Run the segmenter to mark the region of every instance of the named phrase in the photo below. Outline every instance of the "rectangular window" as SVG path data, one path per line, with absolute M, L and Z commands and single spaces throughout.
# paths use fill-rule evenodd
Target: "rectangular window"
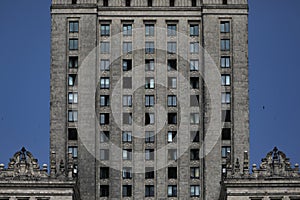
M 191 113 L 190 116 L 190 123 L 193 124 L 199 124 L 200 122 L 200 118 L 199 113 Z
M 109 124 L 109 113 L 100 113 L 100 125 L 105 125 Z
M 100 134 L 100 142 L 103 143 L 109 142 L 109 131 L 101 131 Z
M 68 121 L 71 122 L 77 122 L 78 120 L 78 111 L 71 110 L 69 111 L 68 112 Z
M 107 77 L 104 77 L 100 78 L 100 88 L 103 89 L 109 89 L 110 87 L 110 79 Z
M 145 24 L 145 36 L 154 36 L 154 24 Z M 151 3 L 152 5 L 152 2 Z
M 152 167 L 146 167 L 145 170 L 145 179 L 153 179 L 154 177 L 154 168 Z
M 177 141 L 177 136 L 176 138 L 177 132 L 178 131 L 168 131 L 168 136 L 167 134 L 168 139 L 167 137 L 168 143 L 178 142 Z
M 123 160 L 131 160 L 132 158 L 132 149 L 123 149 L 123 151 L 122 156 Z
M 131 54 L 132 52 L 132 42 L 123 42 L 123 54 Z
M 167 63 L 168 69 L 168 71 L 173 71 L 177 70 L 177 60 L 175 59 L 168 59 Z
M 109 160 L 109 150 L 107 149 L 100 149 L 100 160 Z
M 78 156 L 78 147 L 73 146 L 69 146 L 68 149 L 68 153 L 71 153 L 73 158 L 77 158 Z
M 199 77 L 190 77 L 190 81 L 191 89 L 199 89 Z
M 78 39 L 69 39 L 69 50 L 78 50 Z
M 108 179 L 109 177 L 109 167 L 100 167 L 100 179 Z
M 152 185 L 146 185 L 145 188 L 145 197 L 154 197 L 154 186 Z
M 131 197 L 132 195 L 132 186 L 130 185 L 123 185 L 122 188 L 122 196 L 125 197 Z
M 221 59 L 221 68 L 230 68 L 230 57 L 228 56 L 222 56 Z
M 192 131 L 191 130 L 190 135 L 191 142 L 199 142 L 200 140 L 200 136 L 199 131 Z
M 168 113 L 168 124 L 177 124 L 177 113 Z
M 101 107 L 105 107 L 109 106 L 110 102 L 109 95 L 100 95 L 100 105 Z
M 100 32 L 101 36 L 110 36 L 110 25 L 108 24 L 101 24 L 101 29 L 100 27 L 101 31 Z
M 152 7 L 152 0 L 148 0 L 148 7 Z
M 170 36 L 176 36 L 177 34 L 177 25 L 175 24 L 168 24 L 167 27 L 167 35 Z
M 230 86 L 230 81 L 231 83 L 230 79 L 230 75 L 226 74 L 222 75 L 221 76 L 221 85 L 224 86 Z
M 128 143 L 132 142 L 132 132 L 128 131 L 123 131 L 122 134 L 122 142 L 130 142 Z
M 145 149 L 145 160 L 154 160 L 154 149 Z
M 156 123 L 155 122 L 155 117 L 154 113 L 145 113 L 145 125 L 148 125 Z
M 69 68 L 78 68 L 78 57 L 76 56 L 71 56 L 73 57 L 69 57 Z
M 230 40 L 228 39 L 221 39 L 221 50 L 224 51 L 229 51 L 230 49 Z
M 175 54 L 177 51 L 177 43 L 175 42 L 168 42 L 167 45 L 167 52 L 170 54 Z
M 191 185 L 190 188 L 190 196 L 193 197 L 199 197 L 200 195 L 200 186 L 198 185 Z
M 72 33 L 78 33 L 79 29 L 79 22 L 77 21 L 70 21 L 69 24 L 69 32 Z
M 177 87 L 177 78 L 175 77 L 168 77 L 168 88 L 171 89 L 176 89 Z
M 195 36 L 194 37 L 199 36 L 199 25 L 197 24 L 190 24 L 190 36 L 193 36 L 191 37 Z
M 199 160 L 199 149 L 191 149 L 190 152 L 190 160 Z
M 145 89 L 154 89 L 155 87 L 155 81 L 153 77 L 146 77 L 145 82 Z
M 131 107 L 132 105 L 132 96 L 130 95 L 123 95 L 123 107 Z
M 100 71 L 109 71 L 110 69 L 110 60 L 108 59 L 101 59 L 100 64 Z
M 154 42 L 145 42 L 145 53 L 148 54 L 154 54 Z
M 199 42 L 191 42 L 190 45 L 190 53 L 199 53 Z
M 78 135 L 77 130 L 76 128 L 68 128 L 68 139 L 71 140 L 77 140 L 78 139 Z
M 196 7 L 197 5 L 197 1 L 196 0 L 192 0 L 192 7 Z
M 231 122 L 231 110 L 222 110 L 222 122 Z
M 146 59 L 145 62 L 145 71 L 154 71 L 155 67 L 155 64 L 154 59 Z
M 231 140 L 231 129 L 229 128 L 223 128 L 222 131 L 222 140 Z
M 125 0 L 125 5 L 126 7 L 130 7 L 131 5 L 131 0 Z
M 122 178 L 125 179 L 131 179 L 132 177 L 132 168 L 130 167 L 123 167 L 122 174 Z
M 132 77 L 123 77 L 123 88 L 126 89 L 131 89 L 132 87 Z
M 192 106 L 190 107 L 199 106 L 199 95 L 191 95 L 190 98 L 190 106 Z
M 200 176 L 200 168 L 198 167 L 191 167 L 190 170 L 190 177 L 193 179 L 198 179 Z
M 104 7 L 108 7 L 109 5 L 109 4 L 108 0 L 103 0 L 103 5 Z
M 68 80 L 68 84 L 69 86 L 73 86 L 77 85 L 77 79 L 76 81 L 77 75 L 75 74 L 69 74 Z
M 168 167 L 168 179 L 177 179 L 177 167 Z
M 177 149 L 168 149 L 168 160 L 177 160 Z
M 132 123 L 132 113 L 123 113 L 123 124 L 126 125 L 131 125 Z
M 154 143 L 155 141 L 155 136 L 153 131 L 146 131 L 145 134 L 145 143 Z
M 230 22 L 228 21 L 222 21 L 220 24 L 220 29 L 221 33 L 229 33 L 230 31 Z
M 146 95 L 145 98 L 145 106 L 148 107 L 153 107 L 155 103 L 154 96 L 155 95 Z
M 231 96 L 230 92 L 223 92 L 221 95 L 221 100 L 223 104 L 230 104 L 231 102 Z
M 106 54 L 110 53 L 110 42 L 100 42 L 100 53 L 102 54 Z
M 128 71 L 132 70 L 132 60 L 130 59 L 123 59 L 123 71 Z
M 221 153 L 222 157 L 222 158 L 226 158 L 228 155 L 228 153 L 229 155 L 231 151 L 231 147 L 229 146 L 224 146 L 223 145 Z
M 199 69 L 199 60 L 190 60 L 190 71 L 198 71 Z
M 168 197 L 177 197 L 177 185 L 169 185 L 168 188 Z
M 171 107 L 176 107 L 177 105 L 177 99 L 176 95 L 168 95 L 167 100 L 168 106 Z
M 170 0 L 170 7 L 174 7 L 175 5 L 175 0 Z
M 78 93 L 76 92 L 69 92 L 68 97 L 68 103 L 71 104 L 77 104 L 78 102 Z
M 131 36 L 132 34 L 132 24 L 123 24 L 123 36 Z
M 109 185 L 100 185 L 100 197 L 109 197 Z

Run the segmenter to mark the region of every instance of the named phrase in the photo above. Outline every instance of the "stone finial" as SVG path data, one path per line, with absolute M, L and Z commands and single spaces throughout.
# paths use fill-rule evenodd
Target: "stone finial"
M 249 175 L 249 158 L 247 150 L 246 152 L 245 150 L 244 155 L 243 170 L 243 174 L 245 175 Z
M 0 171 L 4 170 L 5 166 L 5 165 L 1 163 L 0 166 Z
M 70 151 L 68 154 L 68 167 L 67 171 L 68 175 L 68 178 L 72 178 L 73 176 L 73 159 L 72 154 Z
M 43 164 L 43 166 L 42 170 L 46 172 L 48 171 L 48 165 L 47 164 Z
M 53 179 L 56 175 L 56 170 L 57 172 L 56 167 L 56 152 L 54 151 L 51 152 L 50 168 L 50 175 Z

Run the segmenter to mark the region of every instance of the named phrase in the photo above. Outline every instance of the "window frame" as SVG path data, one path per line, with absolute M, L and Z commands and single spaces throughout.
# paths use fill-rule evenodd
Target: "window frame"
M 110 24 L 101 24 L 100 27 L 100 36 L 102 37 L 106 37 L 110 36 Z

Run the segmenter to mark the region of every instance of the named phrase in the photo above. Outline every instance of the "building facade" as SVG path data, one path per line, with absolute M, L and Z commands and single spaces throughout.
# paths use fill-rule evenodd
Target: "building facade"
M 226 158 L 229 154 L 232 161 L 242 157 L 244 151 L 249 151 L 248 66 L 248 4 L 245 0 L 90 0 L 52 0 L 51 13 L 52 20 L 51 43 L 51 72 L 50 127 L 51 169 L 57 168 L 61 160 L 66 166 L 71 152 L 75 163 L 73 167 L 77 174 L 81 200 L 103 199 L 218 199 L 221 191 L 220 182 L 226 167 Z

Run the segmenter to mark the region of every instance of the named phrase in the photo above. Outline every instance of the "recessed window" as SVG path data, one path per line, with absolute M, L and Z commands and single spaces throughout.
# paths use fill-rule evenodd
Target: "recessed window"
M 128 71 L 132 70 L 132 60 L 130 59 L 123 59 L 123 71 Z
M 222 21 L 220 24 L 220 29 L 221 33 L 229 33 L 230 31 L 230 22 L 228 21 Z
M 125 197 L 131 197 L 132 195 L 132 186 L 130 185 L 123 185 L 122 188 L 122 196 Z
M 72 0 L 72 4 L 77 4 L 77 0 Z
M 220 65 L 221 63 L 221 68 L 229 68 L 230 66 L 230 57 L 228 56 L 222 56 L 221 58 L 221 62 Z
M 107 77 L 102 77 L 100 80 L 100 88 L 103 89 L 109 89 L 110 87 L 110 79 Z
M 222 75 L 221 76 L 221 85 L 224 86 L 230 86 L 231 78 L 230 80 L 230 75 L 226 74 Z
M 69 39 L 69 50 L 78 50 L 78 39 Z
M 196 0 L 192 0 L 191 4 L 192 2 L 192 7 L 196 7 L 197 5 L 197 1 Z
M 177 132 L 178 131 L 168 131 L 167 139 L 168 143 L 178 142 L 177 141 L 177 136 L 176 138 Z
M 168 167 L 168 179 L 177 179 L 177 167 Z
M 123 36 L 131 36 L 132 34 L 132 24 L 123 24 Z
M 231 151 L 231 147 L 229 146 L 223 146 L 221 152 L 222 158 L 226 158 L 228 155 L 228 153 L 229 155 Z
M 100 125 L 105 125 L 109 124 L 109 113 L 100 113 Z
M 145 53 L 148 54 L 154 54 L 154 42 L 145 42 Z
M 132 123 L 132 113 L 123 113 L 123 124 L 126 125 L 131 125 Z
M 145 152 L 145 160 L 154 160 L 154 149 L 146 149 Z
M 78 68 L 78 57 L 76 56 L 71 56 L 73 57 L 69 57 L 69 66 L 68 64 L 69 68 Z
M 68 149 L 68 153 L 71 153 L 73 158 L 77 158 L 78 156 L 78 147 L 74 146 L 69 146 Z
M 198 167 L 191 167 L 190 170 L 190 177 L 193 179 L 198 179 L 200 176 L 200 168 Z
M 231 110 L 222 110 L 222 122 L 231 122 Z
M 68 103 L 71 104 L 77 104 L 78 102 L 78 93 L 76 92 L 69 92 L 68 97 Z
M 77 21 L 70 21 L 69 24 L 69 32 L 72 33 L 78 33 L 79 29 L 79 22 Z
M 222 140 L 231 140 L 231 129 L 229 128 L 223 128 L 222 131 Z
M 101 31 L 100 32 L 101 36 L 110 36 L 110 24 L 101 24 L 101 28 L 100 26 Z
M 107 149 L 100 149 L 100 160 L 109 160 L 109 150 Z
M 190 36 L 195 37 L 199 36 L 199 25 L 197 24 L 190 24 Z
M 190 45 L 190 53 L 199 53 L 199 42 L 191 42 Z
M 167 63 L 168 69 L 168 71 L 173 71 L 177 70 L 177 60 L 175 59 L 168 59 Z
M 76 81 L 77 75 L 78 74 L 69 74 L 68 79 L 68 84 L 69 86 L 73 86 L 77 85 L 77 79 Z
M 154 197 L 154 185 L 146 185 L 145 188 L 145 197 Z
M 130 7 L 131 5 L 131 0 L 125 0 L 125 5 L 126 7 Z
M 109 142 L 109 137 L 110 137 L 109 135 L 109 131 L 101 131 L 100 134 L 100 142 L 102 143 Z
M 200 186 L 198 185 L 191 185 L 190 188 L 190 196 L 193 197 L 199 197 L 200 195 Z
M 108 179 L 109 177 L 109 167 L 100 167 L 100 179 Z
M 110 100 L 109 95 L 100 95 L 100 105 L 101 107 L 105 107 L 109 106 L 110 102 Z
M 170 5 L 169 3 L 170 7 L 174 7 L 175 5 L 175 0 L 170 0 Z
M 222 174 L 223 176 L 226 175 L 227 171 L 227 167 L 226 164 L 222 164 Z M 251 200 L 252 200 L 252 199 L 251 198 Z M 261 200 L 261 199 L 260 198 L 260 200 Z
M 169 185 L 168 188 L 168 197 L 177 197 L 177 185 Z
M 128 131 L 123 131 L 122 134 L 122 142 L 130 142 L 128 143 L 132 142 L 132 132 Z
M 154 99 L 154 95 L 146 95 L 145 98 L 145 106 L 148 107 L 153 107 L 154 105 L 155 100 Z
M 104 7 L 108 7 L 109 5 L 109 1 L 107 0 L 103 0 L 103 5 Z
M 154 26 L 155 28 L 154 24 L 145 24 L 145 36 L 154 36 Z M 152 5 L 152 0 L 151 2 L 151 7 Z
M 230 92 L 224 92 L 221 94 L 221 98 L 222 104 L 230 104 L 231 102 L 231 96 Z
M 230 40 L 228 39 L 221 39 L 221 50 L 224 51 L 229 51 L 230 49 Z
M 168 149 L 168 160 L 177 160 L 177 149 Z
M 167 52 L 170 54 L 175 54 L 177 51 L 177 43 L 175 42 L 168 42 L 167 45 Z
M 123 42 L 123 54 L 131 54 L 132 52 L 132 42 Z
M 130 77 L 123 77 L 123 88 L 126 89 L 131 89 L 132 87 L 132 78 Z
M 223 3 L 225 6 L 227 4 L 227 0 L 223 0 L 222 4 Z
M 176 95 L 168 95 L 167 100 L 168 107 L 176 107 L 177 105 L 177 99 Z
M 153 131 L 146 131 L 145 134 L 145 143 L 154 143 L 155 140 L 155 136 Z
M 130 95 L 123 95 L 123 107 L 131 107 L 132 105 L 132 96 Z
M 177 25 L 175 24 L 168 24 L 167 27 L 167 35 L 170 36 L 176 36 L 177 34 Z
M 103 71 L 109 71 L 110 69 L 110 60 L 108 59 L 101 59 L 100 64 L 100 70 Z
M 156 123 L 155 122 L 155 117 L 154 113 L 145 113 L 145 125 L 148 125 Z
M 100 185 L 100 197 L 109 197 L 109 185 Z
M 193 160 L 191 161 L 195 160 L 199 160 L 199 149 L 191 149 L 190 152 L 190 160 Z
M 168 124 L 177 124 L 177 113 L 168 113 Z
M 78 120 L 78 111 L 73 110 L 69 110 L 71 111 L 68 111 L 68 121 L 71 122 L 77 122 Z
M 192 106 L 190 107 L 199 106 L 199 95 L 191 95 L 190 98 L 190 106 Z
M 190 81 L 191 89 L 199 89 L 199 77 L 190 77 Z
M 146 59 L 145 62 L 145 71 L 154 71 L 155 67 L 155 64 L 154 59 Z
M 153 179 L 154 177 L 154 168 L 152 167 L 146 167 L 145 170 L 145 179 Z
M 190 123 L 193 124 L 199 124 L 200 122 L 200 117 L 199 113 L 191 113 L 190 116 Z
M 78 135 L 77 130 L 76 128 L 68 128 L 68 139 L 71 140 L 77 140 L 78 139 Z
M 200 136 L 199 131 L 192 131 L 191 130 L 190 135 L 191 142 L 199 142 L 200 140 Z
M 122 174 L 122 178 L 125 179 L 131 179 L 132 177 L 132 168 L 130 167 L 123 167 Z
M 110 42 L 100 42 L 100 53 L 102 54 L 106 54 L 110 53 Z
M 123 149 L 123 151 L 122 156 L 123 160 L 131 160 L 132 158 L 132 149 Z
M 177 78 L 175 77 L 168 77 L 168 88 L 171 89 L 176 89 L 177 87 Z
M 146 77 L 145 80 L 145 89 L 154 89 L 155 87 L 155 81 L 153 77 Z
M 199 69 L 199 60 L 190 60 L 190 71 L 198 71 Z

